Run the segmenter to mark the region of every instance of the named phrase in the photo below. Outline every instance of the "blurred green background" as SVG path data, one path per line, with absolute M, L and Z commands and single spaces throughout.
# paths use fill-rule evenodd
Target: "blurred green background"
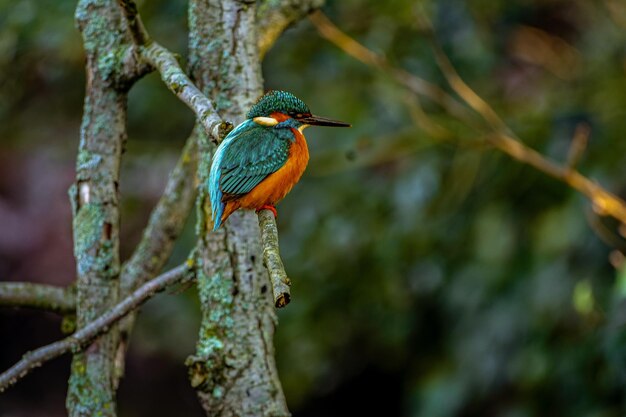
M 431 119 L 453 131 L 453 138 L 440 142 L 414 122 L 407 107 L 407 92 L 388 76 L 358 62 L 321 38 L 307 20 L 287 31 L 266 57 L 263 68 L 267 88 L 290 90 L 305 101 L 315 113 L 352 122 L 351 130 L 307 129 L 312 161 L 302 181 L 278 208 L 282 255 L 293 282 L 291 305 L 280 311 L 276 340 L 278 368 L 294 417 L 370 415 L 430 417 L 465 416 L 570 416 L 608 417 L 625 415 L 626 349 L 626 269 L 621 267 L 626 244 L 613 220 L 596 216 L 585 199 L 562 184 L 488 147 L 483 138 L 428 101 L 421 102 Z M 626 4 L 621 0 L 329 0 L 324 10 L 339 27 L 396 66 L 448 89 L 418 22 L 423 15 L 431 21 L 438 39 L 462 77 L 494 108 L 525 143 L 557 161 L 565 161 L 575 127 L 584 122 L 591 127 L 590 143 L 578 168 L 623 198 L 626 192 Z M 73 179 L 84 87 L 83 52 L 73 21 L 73 0 L 0 0 L 0 279 L 70 284 L 74 279 L 70 209 L 66 191 Z M 143 308 L 131 346 L 127 375 L 119 389 L 119 416 L 203 415 L 186 380 L 185 357 L 193 352 L 198 326 L 198 302 L 193 290 L 158 296 Z M 129 108 L 129 139 L 122 170 L 122 252 L 129 257 L 193 123 L 193 115 L 151 74 L 131 90 Z M 43 367 L 0 398 L 0 416 L 63 416 L 69 357 Z M 4 370 L 26 351 L 61 337 L 59 317 L 38 311 L 0 310 L 0 364 Z M 147 27 L 155 39 L 182 56 L 186 53 L 186 2 L 158 0 L 138 2 Z M 192 218 L 171 262 L 180 262 L 195 242 Z

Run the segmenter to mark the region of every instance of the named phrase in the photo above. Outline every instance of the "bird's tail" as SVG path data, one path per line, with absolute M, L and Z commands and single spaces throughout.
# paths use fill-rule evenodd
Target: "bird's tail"
M 221 203 L 217 210 L 215 210 L 210 223 L 213 223 L 213 231 L 216 231 L 227 218 L 235 211 L 240 207 L 240 203 L 236 200 L 232 201 L 229 201 L 225 203 Z

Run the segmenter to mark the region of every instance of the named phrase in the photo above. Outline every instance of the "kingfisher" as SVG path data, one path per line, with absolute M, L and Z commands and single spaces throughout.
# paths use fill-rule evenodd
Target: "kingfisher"
M 274 90 L 263 95 L 251 108 L 247 114 L 247 118 L 227 135 L 217 148 L 212 161 L 209 178 L 209 192 L 213 216 L 213 230 L 217 230 L 224 221 L 235 211 L 241 208 L 259 211 L 265 209 L 271 210 L 276 218 L 277 213 L 275 207 L 276 203 L 284 198 L 301 177 L 309 161 L 309 153 L 303 130 L 309 126 L 351 127 L 348 123 L 312 115 L 308 106 L 301 100 L 289 92 Z

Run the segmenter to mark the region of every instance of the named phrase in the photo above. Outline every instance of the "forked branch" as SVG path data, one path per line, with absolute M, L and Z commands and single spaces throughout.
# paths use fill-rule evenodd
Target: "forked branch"
M 128 22 L 128 26 L 139 49 L 139 55 L 159 72 L 163 81 L 169 89 L 195 113 L 198 121 L 204 128 L 207 134 L 217 143 L 225 136 L 233 125 L 222 120 L 212 103 L 196 86 L 181 68 L 175 55 L 170 51 L 152 40 L 142 23 L 135 4 L 133 0 L 118 0 Z M 284 307 L 289 301 L 289 287 L 285 282 L 289 281 L 279 254 L 277 226 L 274 218 L 263 218 L 259 215 L 259 223 L 268 227 L 261 227 L 263 247 L 264 253 L 271 254 L 271 261 L 265 261 L 270 277 L 285 277 L 271 280 L 273 286 L 274 302 L 277 307 Z M 310 7 L 295 7 L 296 3 L 290 4 L 300 12 L 293 11 L 294 15 L 302 14 L 305 9 L 307 14 L 313 6 L 314 1 Z M 274 9 L 275 13 L 285 13 L 289 8 Z
M 99 336 L 109 331 L 114 324 L 151 298 L 157 293 L 174 284 L 192 279 L 189 265 L 185 264 L 175 268 L 150 281 L 142 286 L 95 320 L 82 327 L 69 337 L 25 354 L 22 359 L 6 371 L 0 375 L 0 393 L 13 385 L 36 368 L 51 360 L 69 352 L 78 353 Z

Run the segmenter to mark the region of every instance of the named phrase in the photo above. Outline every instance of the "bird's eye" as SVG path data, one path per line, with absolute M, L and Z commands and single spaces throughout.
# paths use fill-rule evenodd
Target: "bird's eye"
M 299 112 L 296 116 L 296 118 L 301 118 L 304 116 L 300 113 Z

